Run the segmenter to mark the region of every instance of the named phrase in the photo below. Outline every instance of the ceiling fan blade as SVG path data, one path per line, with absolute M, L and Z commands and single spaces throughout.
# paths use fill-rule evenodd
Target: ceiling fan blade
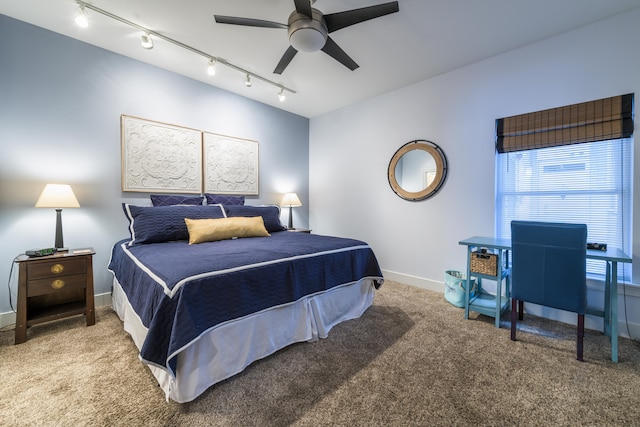
M 293 46 L 289 46 L 289 47 L 285 52 L 281 58 L 274 71 L 275 74 L 281 74 L 286 68 L 297 53 L 297 50 Z
M 372 19 L 394 13 L 399 11 L 398 1 L 391 2 L 377 5 L 324 15 L 324 17 L 327 27 L 329 33 L 333 32 L 352 25 Z
M 249 18 L 235 17 L 219 15 L 214 15 L 216 23 L 249 26 L 255 27 L 270 28 L 276 28 L 287 29 L 288 25 L 283 24 L 270 21 Z
M 297 12 L 306 16 L 310 18 L 312 17 L 312 11 L 311 4 L 310 0 L 294 0 L 295 7 Z
M 335 42 L 331 37 L 328 37 L 324 46 L 321 50 L 341 63 L 352 71 L 353 71 L 360 66 L 344 52 Z

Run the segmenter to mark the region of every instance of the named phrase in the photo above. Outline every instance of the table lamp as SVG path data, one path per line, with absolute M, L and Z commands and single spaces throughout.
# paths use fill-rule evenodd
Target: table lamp
M 56 184 L 47 184 L 41 194 L 35 205 L 36 208 L 55 208 L 56 214 L 55 248 L 59 250 L 63 248 L 63 240 L 61 214 L 63 208 L 76 208 L 80 207 L 76 197 L 70 185 Z
M 286 193 L 282 199 L 281 206 L 289 206 L 289 212 L 288 229 L 293 229 L 292 214 L 292 207 L 297 207 L 302 206 L 302 204 L 296 193 Z

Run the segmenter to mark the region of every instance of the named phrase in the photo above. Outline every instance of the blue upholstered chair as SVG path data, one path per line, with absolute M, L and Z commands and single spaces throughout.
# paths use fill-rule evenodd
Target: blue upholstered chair
M 571 224 L 521 221 L 513 221 L 511 225 L 512 253 L 512 285 L 511 340 L 516 341 L 516 308 L 519 308 L 519 319 L 523 320 L 523 310 L 525 301 L 578 314 L 577 349 L 577 359 L 583 361 L 584 316 L 586 308 L 586 250 L 587 228 L 585 224 Z

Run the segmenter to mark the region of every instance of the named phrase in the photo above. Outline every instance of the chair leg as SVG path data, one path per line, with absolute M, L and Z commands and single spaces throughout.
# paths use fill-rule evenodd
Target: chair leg
M 523 300 L 519 300 L 518 302 L 519 308 L 518 313 L 519 311 L 519 320 L 523 321 L 524 307 L 524 302 Z
M 584 327 L 584 314 L 578 314 L 578 320 L 577 343 L 577 360 L 582 362 L 583 360 L 583 349 Z
M 511 317 L 511 339 L 512 341 L 516 341 L 516 322 L 517 317 L 516 312 L 517 304 L 517 300 L 512 298 Z

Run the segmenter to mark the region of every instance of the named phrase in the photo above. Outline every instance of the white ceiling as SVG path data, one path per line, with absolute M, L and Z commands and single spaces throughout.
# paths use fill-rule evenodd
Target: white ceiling
M 296 91 L 282 103 L 277 100 L 278 89 L 255 79 L 251 89 L 244 86 L 244 74 L 220 65 L 214 78 L 206 74 L 207 59 L 156 38 L 154 50 L 140 48 L 140 31 L 89 10 L 90 27 L 82 30 L 73 23 L 77 6 L 74 0 L 0 0 L 0 13 L 183 75 L 306 117 L 313 117 L 379 94 L 393 90 L 552 36 L 640 7 L 640 0 L 399 0 L 399 12 L 342 29 L 330 35 L 361 67 L 352 72 L 324 53 L 298 53 L 281 76 L 271 73 L 289 44 L 286 30 L 219 24 L 214 22 L 213 14 L 262 19 L 286 24 L 290 12 L 294 10 L 293 0 L 93 0 L 88 3 L 211 55 L 222 58 L 238 66 Z M 318 0 L 313 6 L 326 14 L 383 3 L 389 0 Z

